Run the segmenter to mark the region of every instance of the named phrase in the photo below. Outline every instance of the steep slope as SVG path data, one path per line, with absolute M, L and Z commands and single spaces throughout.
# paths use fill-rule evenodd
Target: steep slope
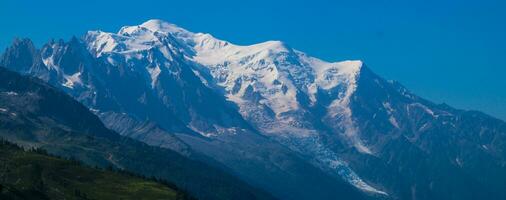
M 141 122 L 131 117 L 125 113 L 105 112 L 101 112 L 103 113 L 98 113 L 104 124 L 107 124 L 108 128 L 116 131 L 120 134 L 143 142 L 150 145 L 154 146 L 158 146 L 166 148 L 171 149 L 181 154 L 189 157 L 194 155 L 192 149 L 175 135 L 158 126 L 157 124 L 151 121 L 145 121 Z
M 198 77 L 204 85 L 199 87 L 211 89 L 215 92 L 202 96 L 192 96 L 198 100 L 206 99 L 204 103 L 220 110 L 232 110 L 240 114 L 229 115 L 226 121 L 239 121 L 243 118 L 250 124 L 231 123 L 226 128 L 209 120 L 199 123 L 211 127 L 215 127 L 215 130 L 197 128 L 191 122 L 186 125 L 204 136 L 211 137 L 221 145 L 212 147 L 203 147 L 194 143 L 200 138 L 181 137 L 186 143 L 195 144 L 194 148 L 210 155 L 208 148 L 231 148 L 237 151 L 245 151 L 253 155 L 259 153 L 247 148 L 248 141 L 263 141 L 261 137 L 249 134 L 258 130 L 263 134 L 272 134 L 274 141 L 279 141 L 297 154 L 307 152 L 297 156 L 306 156 L 313 157 L 316 168 L 324 168 L 339 179 L 343 178 L 361 189 L 383 194 L 367 184 L 331 151 L 314 143 L 293 144 L 305 140 L 319 140 L 318 131 L 313 127 L 322 125 L 310 121 L 315 117 L 303 107 L 308 103 L 300 105 L 299 101 L 301 97 L 299 92 L 315 93 L 315 88 L 320 84 L 329 90 L 339 86 L 344 88 L 346 84 L 339 84 L 339 80 L 353 81 L 355 71 L 360 67 L 362 63 L 352 62 L 337 63 L 337 67 L 304 55 L 275 41 L 249 46 L 238 46 L 217 39 L 207 34 L 193 33 L 163 21 L 157 20 L 150 20 L 140 25 L 123 27 L 118 33 L 90 32 L 84 37 L 88 48 L 97 58 L 107 60 L 112 66 L 124 60 L 131 63 L 132 68 L 142 74 L 145 70 L 141 70 L 145 65 L 153 83 L 158 82 L 159 73 L 154 77 L 149 67 L 153 65 L 159 66 L 159 62 L 148 60 L 141 63 L 130 61 L 142 58 L 154 51 L 166 52 L 157 57 L 153 56 L 149 57 L 165 60 L 173 60 L 179 56 L 185 59 L 156 68 L 160 73 L 186 63 L 185 69 L 193 72 L 192 79 Z M 230 102 L 234 103 L 237 108 L 223 105 L 208 101 L 217 94 L 221 94 Z M 337 80 L 325 80 L 326 77 L 316 77 L 317 83 L 311 83 L 316 73 L 309 70 L 327 73 Z M 269 145 L 278 150 L 286 147 L 274 147 L 273 141 L 264 141 L 265 146 L 262 151 L 270 152 Z M 233 153 L 225 149 L 211 156 L 218 159 L 221 155 Z M 349 139 L 356 145 L 362 147 L 359 139 L 350 134 Z M 267 160 L 267 162 L 256 164 L 258 169 L 277 161 Z M 239 146 L 229 142 L 230 140 L 241 141 Z M 241 161 L 237 160 L 232 163 L 225 161 L 227 165 L 238 167 L 233 163 Z M 194 113 L 192 109 L 181 109 L 186 113 Z M 244 173 L 245 168 L 236 169 L 236 173 Z M 298 57 L 303 57 L 307 63 L 302 64 Z M 227 138 L 229 134 L 238 135 L 231 139 Z M 297 63 L 300 69 L 289 67 Z M 220 113 L 211 109 L 204 112 Z M 283 159 L 293 160 L 292 156 L 287 156 Z M 249 124 L 254 125 L 255 130 L 250 129 Z M 182 102 L 191 102 L 183 98 Z M 228 144 L 221 144 L 224 139 Z M 187 91 L 194 90 L 187 87 Z M 258 177 L 257 173 L 252 175 Z M 338 72 L 333 74 L 339 68 Z
M 49 156 L 40 151 L 26 151 L 14 145 L 0 140 L 0 199 L 113 199 L 190 199 L 186 194 L 178 190 L 167 185 L 147 180 L 124 173 L 95 169 L 83 166 L 79 163 Z
M 52 52 L 49 56 L 41 56 L 47 69 L 58 69 L 55 76 L 65 77 L 57 82 L 47 81 L 67 92 L 95 112 L 108 127 L 122 134 L 149 144 L 171 149 L 190 157 L 227 170 L 254 185 L 265 189 L 281 198 L 301 199 L 314 198 L 324 199 L 339 196 L 358 199 L 364 196 L 339 178 L 329 177 L 318 168 L 309 163 L 296 152 L 262 135 L 242 118 L 234 105 L 226 100 L 215 88 L 204 82 L 198 75 L 196 63 L 190 60 L 176 60 L 154 52 L 169 52 L 168 47 L 184 44 L 179 40 L 172 43 L 156 43 L 171 39 L 170 33 L 155 42 L 153 48 L 124 50 L 124 46 L 128 46 L 125 37 L 135 41 L 139 36 L 119 36 L 115 34 L 99 32 L 90 32 L 85 39 L 87 43 L 72 39 L 68 42 L 51 42 L 42 48 L 41 53 Z M 91 52 L 83 51 L 84 44 L 95 44 L 87 40 L 96 37 L 115 44 L 109 37 L 121 39 L 126 45 L 118 45 L 118 52 L 97 52 L 89 47 Z M 14 45 L 18 48 L 9 48 L 6 55 L 17 55 L 23 48 L 32 49 L 33 45 L 29 40 L 17 40 L 25 45 Z M 150 66 L 159 66 L 161 71 L 154 86 L 149 72 Z M 80 78 L 70 84 L 65 78 L 77 73 Z M 72 68 L 80 65 L 79 71 L 65 72 L 61 69 Z M 351 172 L 352 177 L 357 177 L 342 164 L 345 172 Z M 175 49 L 173 54 L 166 55 L 179 55 L 179 50 Z M 140 43 L 153 44 L 151 40 Z M 159 34 L 145 32 L 150 36 Z M 2 60 L 16 60 L 13 58 L 6 58 Z M 95 59 L 92 55 L 101 55 Z M 306 190 L 294 190 L 299 187 Z M 100 44 L 105 48 L 109 45 Z M 244 162 L 247 157 L 250 162 Z M 145 125 L 152 127 L 146 129 Z
M 142 24 L 122 27 L 117 34 L 91 30 L 81 39 L 73 39 L 60 45 L 45 45 L 40 52 L 28 41 L 18 40 L 4 53 L 0 62 L 19 72 L 39 77 L 64 90 L 95 112 L 107 126 L 122 134 L 149 144 L 175 150 L 188 157 L 199 159 L 227 170 L 252 184 L 263 188 L 282 199 L 298 199 L 363 198 L 357 191 L 373 198 L 414 199 L 504 199 L 506 192 L 502 190 L 506 185 L 505 123 L 479 112 L 458 110 L 446 105 L 437 105 L 415 95 L 394 81 L 387 81 L 376 75 L 361 61 L 326 62 L 296 50 L 279 41 L 272 41 L 246 46 L 236 45 L 203 33 L 194 33 L 161 20 L 150 20 Z M 54 69 L 59 72 L 39 73 Z M 194 155 L 207 155 L 210 160 Z M 68 49 L 79 49 L 77 54 Z M 76 67 L 85 71 L 75 71 Z
M 113 68 L 123 67 L 133 76 L 140 77 L 139 81 L 127 83 L 135 87 L 142 84 L 145 88 L 138 92 L 128 91 L 129 97 L 114 96 L 119 102 L 133 100 L 142 104 L 155 107 L 165 112 L 173 113 L 184 126 L 203 135 L 214 135 L 226 129 L 233 129 L 239 127 L 247 127 L 247 125 L 233 108 L 224 98 L 205 86 L 191 68 L 192 64 L 185 59 L 185 47 L 180 44 L 178 40 L 171 35 L 161 32 L 152 32 L 145 28 L 141 27 L 134 30 L 127 28 L 122 28 L 118 34 L 90 31 L 85 37 L 85 43 L 90 51 L 98 60 L 102 60 Z M 136 111 L 126 112 L 141 119 L 148 118 L 159 123 L 163 128 L 175 132 L 164 124 L 164 120 L 170 116 L 157 117 L 151 112 L 146 112 L 146 117 L 139 116 Z M 111 87 L 107 84 L 110 91 L 121 91 L 125 86 Z M 154 96 L 154 100 L 146 99 L 148 94 Z M 98 110 L 108 110 L 101 107 L 97 107 Z M 104 80 L 112 79 L 105 76 Z M 139 106 L 131 105 L 135 108 Z
M 364 68 L 358 81 L 358 86 L 350 104 L 353 111 L 353 116 L 362 138 L 368 138 L 365 142 L 375 152 L 375 157 L 367 158 L 355 155 L 346 155 L 353 159 L 349 163 L 362 175 L 370 180 L 381 181 L 384 186 L 390 188 L 401 199 L 413 198 L 422 199 L 502 199 L 506 198 L 506 193 L 502 188 L 506 188 L 506 164 L 505 159 L 506 123 L 479 112 L 458 110 L 444 104 L 438 105 L 421 98 L 411 93 L 397 82 L 384 80 L 371 72 L 368 68 Z M 362 163 L 370 163 L 366 166 Z
M 171 150 L 148 146 L 142 143 L 122 136 L 104 127 L 100 120 L 86 108 L 65 94 L 35 78 L 30 78 L 21 76 L 4 68 L 0 68 L 0 136 L 5 139 L 29 147 L 36 147 L 44 149 L 53 154 L 78 159 L 89 165 L 106 167 L 110 165 L 147 176 L 152 176 L 167 180 L 188 191 L 199 199 L 235 199 L 239 198 L 254 199 L 270 199 L 269 195 L 248 185 L 224 172 L 197 161 L 190 160 Z

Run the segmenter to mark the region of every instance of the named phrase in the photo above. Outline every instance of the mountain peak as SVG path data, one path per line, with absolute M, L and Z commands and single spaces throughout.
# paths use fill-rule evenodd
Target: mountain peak
M 35 47 L 31 39 L 27 38 L 21 38 L 17 37 L 13 39 L 12 46 L 25 46 L 31 48 L 35 48 Z
M 156 32 L 156 31 L 161 32 L 171 33 L 175 34 L 180 33 L 188 34 L 191 33 L 191 32 L 185 29 L 181 28 L 174 24 L 158 19 L 152 19 L 145 22 L 138 26 L 146 28 L 151 31 Z
M 25 72 L 29 71 L 31 67 L 35 64 L 41 64 L 37 56 L 38 52 L 33 43 L 30 39 L 26 38 L 15 38 L 11 46 L 5 49 L 3 54 L 0 57 L 0 66 L 8 66 L 17 71 L 21 72 Z
M 324 199 L 345 194 L 336 189 L 343 185 L 353 187 L 382 199 L 446 199 L 451 198 L 460 199 L 505 199 L 506 173 L 479 173 L 483 171 L 503 172 L 506 146 L 506 130 L 505 123 L 477 113 L 457 110 L 447 106 L 437 105 L 412 93 L 398 83 L 386 81 L 371 70 L 361 60 L 349 60 L 338 62 L 327 62 L 292 48 L 280 41 L 269 41 L 248 45 L 238 45 L 214 37 L 206 33 L 194 33 L 162 20 L 153 19 L 137 25 L 124 27 L 117 33 L 89 31 L 81 41 L 74 37 L 70 42 L 46 45 L 42 50 L 36 50 L 30 40 L 18 39 L 0 58 L 0 64 L 18 72 L 38 77 L 63 90 L 95 111 L 110 128 L 147 144 L 172 149 L 185 153 L 187 146 L 192 156 L 221 166 L 284 199 Z M 6 104 L 0 98 L 0 118 L 6 115 Z M 0 95 L 10 99 L 10 90 L 3 89 Z M 274 152 L 276 157 L 264 156 Z M 495 198 L 488 193 L 502 195 Z M 292 188 L 305 188 L 294 192 Z
M 257 44 L 256 46 L 264 47 L 265 48 L 275 51 L 283 52 L 284 51 L 288 51 L 290 48 L 284 42 L 277 40 L 270 40 L 272 41 L 268 41 L 261 43 Z

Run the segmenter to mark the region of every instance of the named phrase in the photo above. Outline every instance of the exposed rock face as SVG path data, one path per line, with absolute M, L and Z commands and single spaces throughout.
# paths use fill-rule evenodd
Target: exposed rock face
M 415 95 L 396 82 L 383 80 L 360 61 L 326 62 L 309 56 L 276 40 L 248 46 L 235 45 L 202 33 L 193 33 L 161 20 L 150 20 L 140 25 L 123 27 L 117 34 L 91 30 L 81 39 L 73 39 L 68 42 L 51 42 L 38 50 L 27 40 L 16 41 L 4 54 L 0 62 L 13 70 L 39 77 L 62 89 L 94 111 L 109 128 L 145 143 L 175 150 L 190 157 L 196 152 L 210 157 L 242 178 L 273 193 L 278 197 L 287 199 L 330 198 L 354 191 L 351 186 L 373 197 L 400 199 L 468 199 L 479 198 L 500 199 L 505 197 L 506 179 L 506 123 L 478 112 L 458 110 L 445 105 L 437 105 Z

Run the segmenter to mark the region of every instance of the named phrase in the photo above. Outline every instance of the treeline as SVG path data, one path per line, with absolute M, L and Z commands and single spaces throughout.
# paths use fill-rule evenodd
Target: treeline
M 169 188 L 176 192 L 176 199 L 195 199 L 185 191 L 179 188 L 174 184 L 165 180 L 154 177 L 148 177 L 120 169 L 110 165 L 108 167 L 102 168 L 98 166 L 89 166 L 74 158 L 66 158 L 48 153 L 45 149 L 32 147 L 33 148 L 24 148 L 16 144 L 0 138 L 0 155 L 6 155 L 0 160 L 5 159 L 4 161 L 9 161 L 8 154 L 15 152 L 20 152 L 50 157 L 64 161 L 65 165 L 83 168 L 88 168 L 91 170 L 95 170 L 99 172 L 115 174 L 119 176 L 141 179 L 147 181 L 159 184 Z M 5 182 L 7 175 L 13 171 L 12 166 L 14 165 L 9 165 L 8 162 L 0 163 L 0 199 L 50 199 L 46 194 L 49 186 L 41 179 L 33 180 L 29 188 L 24 188 L 21 190 L 11 184 Z M 88 194 L 79 188 L 73 188 L 73 196 L 77 199 L 82 199 L 84 200 L 91 199 Z M 61 179 L 57 184 L 65 188 L 67 187 L 67 183 Z M 36 163 L 32 166 L 38 166 Z

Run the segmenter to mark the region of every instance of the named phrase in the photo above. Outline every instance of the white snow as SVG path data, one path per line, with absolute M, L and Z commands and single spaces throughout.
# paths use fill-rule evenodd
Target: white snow
M 42 61 L 46 67 L 50 70 L 54 70 L 58 72 L 60 71 L 60 70 L 59 66 L 56 65 L 54 61 L 54 54 L 57 52 L 53 52 L 51 55 L 42 58 Z M 55 43 L 53 44 L 52 44 L 50 48 L 54 50 L 57 49 L 59 44 Z
M 149 74 L 150 74 L 151 80 L 151 87 L 154 88 L 156 83 L 157 83 L 158 79 L 158 75 L 159 76 L 161 71 L 159 66 L 158 65 L 153 68 L 149 67 L 146 68 Z
M 96 114 L 100 113 L 100 110 L 93 108 L 89 108 L 90 111 Z
M 165 46 L 178 45 L 188 45 L 192 52 L 182 52 L 185 56 L 210 69 L 212 75 L 217 81 L 218 85 L 230 92 L 235 87 L 238 92 L 226 94 L 228 99 L 238 104 L 248 85 L 253 86 L 253 92 L 259 93 L 265 100 L 259 103 L 265 105 L 274 111 L 276 115 L 299 109 L 299 104 L 296 96 L 298 92 L 310 92 L 313 102 L 316 88 L 329 89 L 335 87 L 340 83 L 353 79 L 362 64 L 360 61 L 349 61 L 334 63 L 328 63 L 301 53 L 288 47 L 280 41 L 272 41 L 246 46 L 235 45 L 215 38 L 208 34 L 191 32 L 170 23 L 154 19 L 137 26 L 125 26 L 117 34 L 94 31 L 88 33 L 87 38 L 90 50 L 100 56 L 104 53 L 115 52 L 125 54 L 144 51 L 154 48 L 159 48 L 167 59 L 172 59 Z M 297 86 L 291 78 L 294 78 L 293 68 L 302 68 L 307 72 L 295 78 L 299 82 L 307 82 L 306 84 Z M 287 56 L 295 56 L 306 63 L 302 66 L 290 66 Z M 152 86 L 161 71 L 146 68 L 152 80 Z M 177 37 L 178 44 L 163 42 L 172 36 Z M 309 80 L 311 76 L 317 76 L 316 80 L 311 84 Z M 242 81 L 241 86 L 234 85 L 238 81 Z
M 77 84 L 81 85 L 83 84 L 81 78 L 80 80 L 81 72 L 78 72 L 74 74 L 69 76 L 68 75 L 64 75 L 66 82 L 62 85 L 64 86 L 71 89 L 74 89 L 74 86 Z
M 178 52 L 188 58 L 208 68 L 219 86 L 224 88 L 228 92 L 226 95 L 228 99 L 238 104 L 249 102 L 242 99 L 248 86 L 253 86 L 253 92 L 258 94 L 265 99 L 257 103 L 267 106 L 278 116 L 291 111 L 298 110 L 300 106 L 297 97 L 298 92 L 308 92 L 314 103 L 317 88 L 330 90 L 340 84 L 353 84 L 354 77 L 362 65 L 361 61 L 350 61 L 330 63 L 311 57 L 288 47 L 280 41 L 272 41 L 246 46 L 235 45 L 215 38 L 208 34 L 191 32 L 170 23 L 155 19 L 136 26 L 125 26 L 117 34 L 98 31 L 89 31 L 86 37 L 90 51 L 95 53 L 97 57 L 113 52 L 122 54 L 127 61 L 132 58 L 141 59 L 145 58 L 142 52 L 155 48 L 159 49 L 167 60 L 172 60 L 171 49 L 178 45 L 187 45 L 191 52 Z M 154 68 L 146 67 L 146 72 L 151 78 L 151 84 L 153 88 L 157 78 L 163 70 L 158 67 Z M 353 92 L 355 86 L 350 85 L 350 90 L 346 93 L 346 97 L 336 101 L 341 107 L 345 107 L 347 99 Z M 304 63 L 293 67 L 289 56 L 298 57 Z M 109 58 L 108 59 L 111 64 L 117 62 Z M 294 82 L 306 82 L 299 86 Z M 310 81 L 311 77 L 317 77 L 314 81 Z M 305 68 L 297 71 L 293 68 Z M 241 81 L 241 85 L 235 84 Z M 176 38 L 173 42 L 172 37 Z
M 89 31 L 86 37 L 89 49 L 95 56 L 122 55 L 125 61 L 136 60 L 146 60 L 153 63 L 153 55 L 144 53 L 153 49 L 159 50 L 166 61 L 171 61 L 175 53 L 199 65 L 192 69 L 199 78 L 209 87 L 213 87 L 204 77 L 202 73 L 209 73 L 217 87 L 224 89 L 226 98 L 238 105 L 241 113 L 244 117 L 257 121 L 258 128 L 266 132 L 272 132 L 283 129 L 286 134 L 290 130 L 297 130 L 291 133 L 305 135 L 312 132 L 311 128 L 299 123 L 305 110 L 301 106 L 297 95 L 302 94 L 308 95 L 312 104 L 317 102 L 316 93 L 320 90 L 330 91 L 336 88 L 345 88 L 328 106 L 328 117 L 341 117 L 340 124 L 345 128 L 344 135 L 360 152 L 371 153 L 358 136 L 358 131 L 352 119 L 352 114 L 349 105 L 350 99 L 356 88 L 356 79 L 362 66 L 362 61 L 327 62 L 307 55 L 289 47 L 281 41 L 269 41 L 257 44 L 242 46 L 218 39 L 209 34 L 191 32 L 170 23 L 155 19 L 136 26 L 125 26 L 117 33 L 107 33 L 99 31 Z M 165 72 L 165 67 L 158 66 L 154 67 L 145 66 L 145 72 L 151 78 L 150 82 L 153 89 L 160 74 Z M 108 61 L 113 64 L 122 62 L 113 59 Z M 268 112 L 273 112 L 275 117 L 269 116 Z
M 396 119 L 393 115 L 394 110 L 392 108 L 389 102 L 383 102 L 383 105 L 386 110 L 388 115 L 389 115 L 389 120 L 391 124 L 395 127 L 399 129 L 399 127 L 398 123 Z
M 165 73 L 173 73 L 171 69 L 174 59 L 179 58 L 186 59 L 188 66 L 205 85 L 224 93 L 226 98 L 237 105 L 240 113 L 263 133 L 272 136 L 277 140 L 299 140 L 304 141 L 290 147 L 311 156 L 315 156 L 324 169 L 332 169 L 351 184 L 362 190 L 380 194 L 387 194 L 371 186 L 364 181 L 342 161 L 328 149 L 319 146 L 309 139 L 320 134 L 305 118 L 308 111 L 306 106 L 313 106 L 319 103 L 317 92 L 321 91 L 329 93 L 332 99 L 326 107 L 326 118 L 331 119 L 329 126 L 333 128 L 333 134 L 337 134 L 362 153 L 373 154 L 360 138 L 359 131 L 354 122 L 349 104 L 357 86 L 357 82 L 363 63 L 359 61 L 327 62 L 307 55 L 290 47 L 279 41 L 271 41 L 250 45 L 238 45 L 215 38 L 210 34 L 190 32 L 173 24 L 158 20 L 150 20 L 140 25 L 123 27 L 118 33 L 107 33 L 99 31 L 89 31 L 85 39 L 89 50 L 95 57 L 105 57 L 107 61 L 113 65 L 127 64 L 131 70 L 141 73 L 154 90 L 160 76 Z M 215 132 L 203 131 L 189 123 L 190 128 L 206 137 L 211 137 L 226 133 L 237 134 L 235 129 L 215 127 Z M 64 85 L 71 87 L 81 79 L 73 74 Z M 298 96 L 307 96 L 310 105 L 303 105 Z M 397 124 L 394 117 L 391 124 Z M 137 63 L 146 63 L 143 67 Z
M 17 92 L 9 91 L 4 93 L 7 95 L 10 96 L 16 96 L 19 94 Z
M 328 106 L 328 115 L 332 118 L 342 118 L 342 122 L 341 124 L 345 129 L 344 133 L 350 142 L 354 145 L 356 149 L 363 153 L 372 154 L 372 152 L 363 142 L 358 135 L 358 131 L 352 118 L 352 112 L 349 106 L 351 96 L 352 96 L 356 89 L 358 74 L 362 65 L 362 61 L 344 61 L 346 62 L 336 63 L 333 65 L 320 63 L 315 66 L 320 66 L 320 73 L 317 73 L 317 77 L 316 81 L 317 87 L 328 90 L 333 88 L 340 84 L 344 84 L 345 88 L 346 88 L 344 92 Z M 312 91 L 312 100 L 316 100 L 315 96 L 316 91 Z
M 87 35 L 86 36 L 86 41 L 88 41 L 88 46 L 89 44 L 90 49 L 93 49 L 95 54 L 99 56 L 104 52 L 110 52 L 114 50 L 118 44 L 118 43 L 114 37 L 114 35 L 107 33 L 99 31 L 88 31 Z M 119 37 L 118 35 L 117 38 Z
M 431 124 L 427 123 L 424 123 L 418 130 L 418 131 L 422 131 Z
M 105 53 L 116 52 L 126 53 L 131 52 L 135 52 L 149 49 L 156 45 L 162 45 L 158 38 L 154 33 L 146 29 L 139 28 L 134 32 L 128 33 L 129 35 L 116 34 L 112 33 L 107 33 L 99 31 L 89 31 L 85 38 L 88 42 L 88 48 L 98 57 Z
M 435 114 L 433 110 L 430 109 L 426 106 L 420 103 L 414 103 L 407 105 L 409 106 L 418 107 L 422 109 L 425 112 L 433 117 L 437 117 L 439 116 Z
M 306 144 L 300 149 L 293 149 L 306 155 L 310 155 L 313 159 L 314 165 L 323 169 L 323 170 L 339 176 L 349 183 L 362 191 L 384 195 L 388 195 L 387 193 L 376 188 L 367 183 L 355 172 L 349 167 L 347 162 L 341 160 L 337 154 L 326 147 L 321 141 L 320 136 L 316 135 L 314 135 L 307 137 L 297 137 L 292 139 L 288 144 L 292 144 L 288 147 L 294 148 L 293 143 L 299 143 Z
M 45 66 L 49 69 L 56 69 L 56 67 L 54 63 L 53 55 L 50 56 L 46 58 L 43 58 L 42 60 Z
M 258 103 L 266 105 L 278 115 L 289 111 L 298 109 L 299 105 L 296 99 L 297 91 L 295 87 L 282 71 L 274 64 L 279 61 L 275 55 L 289 51 L 280 41 L 271 41 L 249 46 L 239 46 L 215 39 L 211 36 L 206 34 L 197 34 L 195 46 L 196 55 L 193 60 L 209 68 L 212 76 L 216 78 L 218 85 L 222 87 L 229 92 L 227 95 L 228 99 L 238 104 L 245 101 L 236 101 L 245 95 L 246 88 L 251 85 L 254 91 L 259 93 L 265 100 Z M 234 87 L 239 87 L 238 92 L 233 94 Z M 242 82 L 240 86 L 235 85 L 238 81 Z
M 389 119 L 390 122 L 394 127 L 399 128 L 399 126 L 395 118 L 396 117 L 390 116 Z
M 363 181 L 358 175 L 347 166 L 347 164 L 341 161 L 337 160 L 333 160 L 332 159 L 331 164 L 338 172 L 342 177 L 345 177 L 345 181 L 346 180 L 352 185 L 362 190 L 367 192 L 380 194 L 383 195 L 388 195 L 387 193 L 378 189 L 377 189 Z
M 191 124 L 187 126 L 189 127 L 187 128 L 189 128 L 194 131 L 205 137 L 212 137 L 216 136 L 216 134 L 212 132 L 209 132 L 203 131 L 196 127 Z
M 157 19 L 152 19 L 147 21 L 140 25 L 140 27 L 143 27 L 153 32 L 164 32 L 174 34 L 174 35 L 182 37 L 193 34 L 193 33 L 190 32 L 182 28 L 181 28 L 174 24 L 169 23 L 165 21 Z
M 462 167 L 463 165 L 462 160 L 461 159 L 457 157 L 456 159 L 455 157 L 455 162 L 456 162 L 458 166 Z

